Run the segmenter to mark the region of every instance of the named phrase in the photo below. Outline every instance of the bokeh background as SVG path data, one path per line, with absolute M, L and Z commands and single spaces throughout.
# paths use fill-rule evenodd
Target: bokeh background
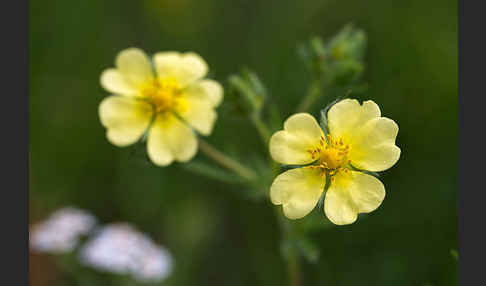
M 368 84 L 367 92 L 354 96 L 361 100 L 372 99 L 380 105 L 384 116 L 394 119 L 400 126 L 397 143 L 403 151 L 399 163 L 381 176 L 388 193 L 381 207 L 365 219 L 349 226 L 327 228 L 313 233 L 312 238 L 322 251 L 316 265 L 302 261 L 302 285 L 457 285 L 457 262 L 451 255 L 451 249 L 457 249 L 457 165 L 458 161 L 457 66 L 457 2 L 450 0 L 372 1 L 210 0 L 76 1 L 54 0 L 46 1 L 32 0 L 30 4 L 29 138 L 30 156 L 30 223 L 38 222 L 58 208 L 73 205 L 90 211 L 104 223 L 122 221 L 131 223 L 171 251 L 176 261 L 174 273 L 162 285 L 288 285 L 286 267 L 280 256 L 277 219 L 268 201 L 258 202 L 241 199 L 242 186 L 230 185 L 188 172 L 178 164 L 158 169 L 131 148 L 116 148 L 107 141 L 97 113 L 99 102 L 109 94 L 100 87 L 99 77 L 102 70 L 113 65 L 116 54 L 126 47 L 137 46 L 151 53 L 163 50 L 196 51 L 209 63 L 212 77 L 223 83 L 243 66 L 251 67 L 260 76 L 285 118 L 290 115 L 305 93 L 310 78 L 296 52 L 296 46 L 314 35 L 329 38 L 350 21 L 369 35 L 364 78 Z M 228 152 L 265 154 L 255 130 L 245 119 L 231 116 L 223 104 L 213 135 L 207 140 Z M 60 268 L 55 256 L 32 253 L 30 263 L 30 285 L 78 285 L 74 278 Z M 332 98 L 322 99 L 314 114 Z M 99 285 L 115 285 L 109 278 Z

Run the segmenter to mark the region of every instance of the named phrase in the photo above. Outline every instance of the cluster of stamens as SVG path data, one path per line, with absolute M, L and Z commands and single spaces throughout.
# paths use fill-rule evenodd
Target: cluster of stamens
M 318 146 L 312 149 L 306 151 L 310 154 L 312 159 L 317 160 L 316 164 L 308 167 L 314 169 L 319 169 L 323 170 L 322 175 L 323 177 L 326 173 L 331 176 L 341 170 L 347 173 L 348 169 L 344 166 L 351 161 L 347 159 L 347 155 L 349 151 L 349 145 L 344 143 L 342 139 L 337 140 L 333 139 L 330 135 L 327 135 L 327 143 L 322 135 Z M 333 177 L 330 178 L 333 180 Z
M 307 150 L 308 153 L 310 153 L 311 157 L 313 160 L 317 158 L 321 152 L 321 150 L 325 149 L 325 147 L 324 147 L 326 144 L 325 140 L 323 136 L 320 137 L 320 143 L 319 141 L 320 146 L 317 146 L 317 147 L 313 149 Z
M 166 79 L 160 80 L 156 79 L 148 85 L 142 89 L 142 93 L 144 97 L 150 100 L 154 107 L 157 113 L 161 112 L 162 113 L 173 110 L 180 109 L 180 101 L 181 89 L 179 85 L 176 80 L 170 79 Z

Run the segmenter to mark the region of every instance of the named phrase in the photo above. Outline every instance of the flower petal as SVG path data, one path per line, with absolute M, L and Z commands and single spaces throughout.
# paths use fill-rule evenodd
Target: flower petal
M 152 114 L 152 109 L 151 105 L 143 101 L 136 100 L 132 98 L 119 96 L 111 96 L 104 99 L 99 106 L 99 115 L 102 125 L 107 128 L 107 137 L 110 142 L 115 145 L 121 147 L 135 143 L 142 135 L 146 130 L 150 122 Z
M 276 132 L 270 139 L 269 147 L 272 158 L 276 161 L 283 164 L 296 164 L 301 165 L 309 163 L 315 160 L 309 152 L 309 151 L 321 146 L 320 143 L 324 135 L 320 127 L 314 117 L 307 113 L 299 113 L 291 116 L 284 122 L 284 130 Z
M 218 82 L 208 79 L 197 81 L 186 88 L 184 92 L 185 94 L 189 94 L 195 97 L 205 100 L 209 100 L 214 108 L 215 107 L 219 106 L 222 101 L 223 97 L 223 87 Z
M 362 105 L 355 99 L 344 99 L 333 105 L 329 110 L 327 115 L 329 132 L 334 138 L 347 138 L 353 135 L 356 129 L 358 129 L 369 120 L 381 116 L 380 110 L 377 104 L 370 100 L 366 101 Z
M 377 209 L 381 204 L 384 199 L 385 195 L 385 189 L 383 184 L 380 180 L 375 177 L 371 175 L 367 174 L 361 172 L 351 171 L 353 177 L 354 187 L 350 187 L 349 190 L 352 199 L 358 208 L 359 213 L 368 213 L 373 211 Z
M 365 101 L 361 106 L 357 100 L 346 99 L 339 102 L 330 108 L 328 114 L 328 118 L 330 134 L 335 138 L 342 138 L 350 147 L 348 158 L 352 161 L 353 166 L 362 169 L 372 171 L 382 171 L 387 169 L 394 165 L 399 158 L 401 150 L 395 144 L 395 140 L 398 133 L 398 125 L 392 120 L 381 116 L 380 108 L 372 101 Z
M 106 89 L 106 90 L 115 94 L 133 96 L 137 94 L 137 88 L 131 82 L 126 80 L 124 76 L 116 69 L 111 68 L 106 70 L 101 74 L 100 80 L 102 87 Z
M 215 122 L 217 118 L 217 114 L 215 110 L 211 101 L 207 98 L 202 98 L 197 95 L 189 93 L 190 94 L 183 94 L 179 101 L 181 107 L 178 111 L 178 114 L 191 126 L 199 132 L 204 135 L 209 135 L 212 131 Z
M 393 120 L 383 117 L 375 118 L 369 121 L 358 130 L 351 141 L 352 147 L 348 156 L 348 158 L 352 161 L 352 165 L 360 169 L 372 171 L 383 171 L 393 166 L 399 159 L 401 152 L 400 148 L 395 145 L 396 137 L 398 133 L 398 126 Z
M 204 77 L 207 73 L 208 67 L 205 61 L 198 55 L 191 52 L 187 53 L 169 52 L 160 52 L 155 54 L 153 58 L 157 75 L 161 78 L 175 78 L 183 88 L 184 87 L 193 82 Z
M 321 170 L 304 167 L 289 170 L 277 176 L 272 185 L 270 191 L 270 197 L 273 204 L 279 205 L 283 205 L 283 211 L 286 217 L 290 219 L 296 219 L 301 218 L 311 212 L 316 205 L 322 193 L 325 182 L 325 177 Z
M 358 213 L 368 213 L 378 208 L 385 196 L 385 190 L 383 184 L 376 178 L 370 175 L 361 172 L 349 171 L 347 173 L 339 172 L 334 176 L 330 186 L 325 196 L 324 209 L 325 213 L 329 220 L 335 224 L 340 225 L 350 224 L 356 221 Z
M 166 166 L 170 164 L 175 160 L 181 162 L 186 162 L 193 158 L 197 151 L 197 139 L 194 133 L 191 129 L 172 114 L 159 114 L 156 118 L 149 132 L 147 143 L 147 150 L 149 158 L 157 165 L 162 166 Z
M 130 82 L 133 86 L 138 87 L 154 79 L 154 77 L 150 62 L 145 52 L 137 48 L 129 48 L 124 50 L 119 53 L 116 59 L 116 65 L 117 69 L 124 77 L 126 81 Z

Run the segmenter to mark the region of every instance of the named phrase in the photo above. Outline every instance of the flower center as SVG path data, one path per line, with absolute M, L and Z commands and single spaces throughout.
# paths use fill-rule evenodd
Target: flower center
M 316 165 L 323 168 L 333 171 L 345 166 L 349 162 L 347 159 L 347 155 L 349 151 L 349 145 L 343 143 L 342 139 L 337 140 L 333 139 L 330 135 L 327 135 L 328 141 L 325 147 L 323 149 L 324 143 L 324 138 L 321 138 L 320 146 L 313 150 L 308 151 L 312 156 L 312 158 L 318 158 Z
M 155 108 L 156 112 L 161 112 L 163 113 L 177 109 L 180 109 L 181 105 L 181 88 L 177 80 L 170 78 L 164 79 L 156 79 L 141 89 L 143 97 L 149 99 Z
M 345 153 L 339 149 L 330 147 L 332 148 L 327 148 L 321 152 L 320 156 L 319 163 L 325 166 L 329 169 L 336 169 L 338 168 L 345 163 L 345 157 L 346 153 Z

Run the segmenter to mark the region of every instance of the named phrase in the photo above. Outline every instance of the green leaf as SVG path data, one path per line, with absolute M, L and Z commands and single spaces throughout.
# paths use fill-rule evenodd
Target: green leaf
M 327 50 L 326 52 L 325 46 L 321 38 L 317 36 L 314 36 L 306 42 L 298 46 L 297 51 L 298 55 L 312 74 L 314 78 L 320 78 L 320 76 L 325 69 L 324 65 L 327 63 L 324 60 L 326 56 Z
M 367 42 L 367 38 L 365 33 L 363 30 L 355 28 L 353 24 L 347 24 L 332 38 L 330 39 L 326 48 L 329 50 L 329 55 L 333 60 L 337 61 L 346 59 L 350 59 L 362 62 L 364 55 Z
M 263 107 L 267 94 L 266 90 L 262 82 L 254 72 L 246 68 L 242 68 L 239 74 L 228 76 L 228 98 L 244 113 L 251 115 L 260 113 Z
M 351 23 L 345 26 L 336 34 L 324 43 L 320 37 L 314 36 L 305 43 L 300 45 L 297 51 L 300 57 L 312 74 L 314 78 L 322 78 L 330 85 L 348 86 L 353 82 L 359 79 L 364 70 L 364 55 L 366 50 L 367 38 L 363 30 L 355 28 Z
M 256 74 L 256 73 L 252 71 L 247 68 L 243 68 L 241 73 L 242 75 L 247 81 L 248 82 L 250 87 L 256 95 L 256 97 L 260 98 L 263 102 L 266 97 L 267 92 L 262 82 Z
M 325 134 L 325 135 L 329 134 L 328 122 L 327 115 L 329 109 L 335 104 L 344 98 L 345 97 L 341 97 L 337 98 L 326 106 L 325 108 L 320 111 L 321 116 L 320 121 L 320 125 L 323 130 Z M 325 138 L 326 140 L 327 142 L 327 138 Z

